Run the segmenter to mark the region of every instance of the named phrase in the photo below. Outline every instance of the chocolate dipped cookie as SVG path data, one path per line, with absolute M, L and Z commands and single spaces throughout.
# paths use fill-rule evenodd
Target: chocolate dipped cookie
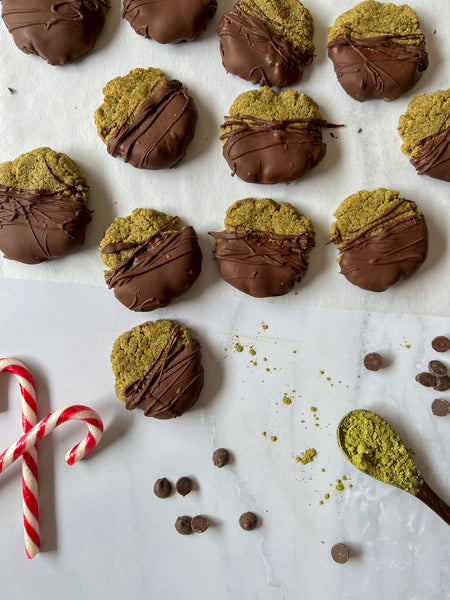
M 109 270 L 105 272 L 105 280 L 109 288 L 113 288 L 115 297 L 130 310 L 139 311 L 149 311 L 166 306 L 175 298 L 188 291 L 201 272 L 202 256 L 195 231 L 192 226 L 183 227 L 180 232 L 180 221 L 178 217 L 173 217 L 152 209 L 136 209 L 126 218 L 116 218 L 106 232 L 100 244 L 100 257 Z
M 409 278 L 417 271 L 427 256 L 428 243 L 427 228 L 423 214 L 418 211 L 415 202 L 399 197 L 399 192 L 380 188 L 373 191 L 362 190 L 350 196 L 343 201 L 335 213 L 336 221 L 331 228 L 330 239 L 338 248 L 340 252 L 338 259 L 341 271 L 348 281 L 365 290 L 377 292 L 384 291 L 400 280 Z
M 221 275 L 226 282 L 241 291 L 251 296 L 260 298 L 278 296 L 286 294 L 291 290 L 296 282 L 300 282 L 307 270 L 309 253 L 315 244 L 315 236 L 313 227 L 309 218 L 299 213 L 291 204 L 283 202 L 279 204 L 270 199 L 261 199 L 247 198 L 236 202 L 228 208 L 224 222 L 225 231 L 209 232 L 216 240 L 215 257 L 218 261 Z
M 425 174 L 433 178 L 448 182 L 450 182 L 450 89 L 446 90 L 441 90 L 428 94 L 418 94 L 411 100 L 405 113 L 400 116 L 398 129 L 404 143 L 401 148 L 404 153 L 409 155 L 410 163 L 415 167 L 418 174 Z
M 294 84 L 301 79 L 304 67 L 312 62 L 314 54 L 313 36 L 314 32 L 313 20 L 308 10 L 297 0 L 238 0 L 230 13 L 224 14 L 219 25 L 220 49 L 223 64 L 227 72 L 234 74 L 257 85 L 284 87 Z
M 2 17 L 18 48 L 27 54 L 34 54 L 42 58 L 52 65 L 63 65 L 78 58 L 91 50 L 105 23 L 105 16 L 110 7 L 111 0 L 2 0 Z
M 322 127 L 330 126 L 321 116 L 317 103 L 309 97 L 294 90 L 287 90 L 279 94 L 267 86 L 260 89 L 245 92 L 237 97 L 230 108 L 229 113 L 221 127 L 221 138 L 223 145 L 223 155 L 234 174 L 244 181 L 253 183 L 272 184 L 292 181 L 301 177 L 325 157 L 326 145 L 322 139 Z
M 66 155 L 45 147 L 36 149 L 20 156 L 14 160 L 0 164 L 0 249 L 6 258 L 29 264 L 36 264 L 66 255 L 84 243 L 86 227 L 91 220 L 91 214 L 87 207 L 89 189 L 83 174 L 74 161 Z
M 391 3 L 381 3 L 374 0 L 365 0 L 339 16 L 332 27 L 328 28 L 328 56 L 333 62 L 337 79 L 347 94 L 359 101 L 374 99 L 394 100 L 400 97 L 414 86 L 428 66 L 428 55 L 425 49 L 425 38 L 421 31 L 417 14 L 407 5 L 398 6 Z
M 148 322 L 133 328 L 119 336 L 114 342 L 111 354 L 112 367 L 115 378 L 115 389 L 117 397 L 125 403 L 125 407 L 129 410 L 136 408 L 143 410 L 145 415 L 160 419 L 167 419 L 180 416 L 194 405 L 198 398 L 203 384 L 203 372 L 200 345 L 191 335 L 187 328 L 170 320 L 160 320 L 153 322 Z
M 162 44 L 171 43 L 176 43 L 195 40 L 206 28 L 208 23 L 216 13 L 218 0 L 172 0 L 123 0 L 122 17 L 126 19 L 138 34 Z
M 157 68 L 136 68 L 123 77 L 118 77 L 107 83 L 103 90 L 104 102 L 96 111 L 94 117 L 98 134 L 107 146 L 107 151 L 114 157 L 121 155 L 124 161 L 137 168 L 154 169 L 173 168 L 182 160 L 193 137 L 197 120 L 197 112 L 194 101 L 180 82 L 176 80 L 170 80 Z

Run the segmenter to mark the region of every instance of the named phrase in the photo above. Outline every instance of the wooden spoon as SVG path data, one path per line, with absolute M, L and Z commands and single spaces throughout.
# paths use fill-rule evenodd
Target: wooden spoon
M 389 484 L 404 490 L 416 497 L 424 503 L 445 521 L 450 526 L 450 506 L 445 503 L 429 486 L 424 480 L 418 468 L 412 459 L 408 450 L 395 430 L 385 421 L 375 413 L 371 411 L 359 409 L 352 411 L 344 416 L 339 423 L 337 430 L 337 440 L 340 448 L 346 458 L 357 468 L 366 474 L 378 480 Z M 391 481 L 387 482 L 377 477 L 376 468 L 377 457 L 378 453 L 374 452 L 371 459 L 371 466 L 375 467 L 371 469 L 363 469 L 354 464 L 348 451 L 346 443 L 346 434 L 349 428 L 351 416 L 357 416 L 371 420 L 375 417 L 378 422 L 381 420 L 389 432 L 389 437 L 396 440 L 399 450 L 398 455 L 393 459 L 399 463 L 407 456 L 411 459 L 410 463 L 414 469 L 415 478 L 416 484 L 408 486 L 395 481 L 395 475 L 393 475 Z M 395 462 L 391 465 L 395 468 Z

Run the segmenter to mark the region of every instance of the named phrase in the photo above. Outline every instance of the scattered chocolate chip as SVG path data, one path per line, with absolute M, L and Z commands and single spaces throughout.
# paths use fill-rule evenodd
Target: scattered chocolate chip
M 334 133 L 332 132 L 330 132 L 330 136 L 333 138 L 337 139 Z
M 159 478 L 155 483 L 153 489 L 154 493 L 157 497 L 162 499 L 166 498 L 171 495 L 173 488 L 172 483 L 165 478 Z
M 9 87 L 8 86 L 8 90 L 10 94 L 14 94 L 15 92 L 15 90 L 13 88 Z
M 229 463 L 230 458 L 230 454 L 227 450 L 223 448 L 219 448 L 214 451 L 212 457 L 213 463 L 216 467 L 221 468 Z
M 362 128 L 359 128 L 357 132 L 358 134 L 362 132 L 363 131 Z
M 193 487 L 193 483 L 191 479 L 188 477 L 182 477 L 177 480 L 176 485 L 176 490 L 180 495 L 185 496 L 191 492 Z
M 439 391 L 439 392 L 446 391 L 450 389 L 450 378 L 448 375 L 444 375 L 444 376 L 436 378 L 436 382 L 434 386 L 433 385 L 434 390 Z
M 434 415 L 439 416 L 447 416 L 450 412 L 450 404 L 444 399 L 440 398 L 434 400 L 431 406 L 432 412 Z
M 428 368 L 431 374 L 435 375 L 437 377 L 441 377 L 447 374 L 447 367 L 441 362 L 437 360 L 433 360 L 428 363 Z
M 349 549 L 346 545 L 341 543 L 336 543 L 331 549 L 331 555 L 334 561 L 340 564 L 345 564 L 349 559 Z
M 436 383 L 436 377 L 430 373 L 426 372 L 423 372 L 416 375 L 415 380 L 422 385 L 426 387 L 433 387 Z
M 207 530 L 209 526 L 209 522 L 206 516 L 202 515 L 198 515 L 194 517 L 193 516 L 191 523 L 191 527 L 193 532 L 198 533 L 202 533 L 206 531 Z
M 383 357 L 378 353 L 373 352 L 368 354 L 364 357 L 364 365 L 368 370 L 373 371 L 377 371 L 382 367 L 383 361 Z
M 245 530 L 248 531 L 254 530 L 257 526 L 258 522 L 257 516 L 254 513 L 250 512 L 245 512 L 240 516 L 239 521 L 240 527 Z
M 448 337 L 444 336 L 437 336 L 432 340 L 431 344 L 433 349 L 438 352 L 447 352 L 450 348 L 450 340 Z
M 188 535 L 192 533 L 191 525 L 192 521 L 191 517 L 187 516 L 179 516 L 176 520 L 175 524 L 175 528 L 180 534 L 184 535 Z

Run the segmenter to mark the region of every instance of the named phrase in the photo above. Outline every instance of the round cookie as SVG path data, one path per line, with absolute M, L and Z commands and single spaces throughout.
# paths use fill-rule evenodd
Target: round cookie
M 112 368 L 115 378 L 115 389 L 117 397 L 124 402 L 127 409 L 141 408 L 145 415 L 161 419 L 167 419 L 180 416 L 194 405 L 198 398 L 203 384 L 203 369 L 201 365 L 201 357 L 200 344 L 191 335 L 187 328 L 170 320 L 161 320 L 153 322 L 148 322 L 133 328 L 119 336 L 114 342 L 111 355 Z
M 313 20 L 308 10 L 297 0 L 238 0 L 231 13 L 223 14 L 218 31 L 223 65 L 226 71 L 234 74 L 257 85 L 284 87 L 295 83 L 301 79 L 303 72 L 303 66 L 311 63 L 314 55 L 314 46 L 313 41 L 314 27 Z
M 228 208 L 224 223 L 226 231 L 209 233 L 217 239 L 215 253 L 215 257 L 218 261 L 222 278 L 228 283 L 239 290 L 251 296 L 260 298 L 284 295 L 292 289 L 295 282 L 300 282 L 307 270 L 309 251 L 315 246 L 315 236 L 312 224 L 309 218 L 299 213 L 291 204 L 283 202 L 279 204 L 270 199 L 261 199 L 247 198 L 236 202 Z
M 332 226 L 329 240 L 335 243 L 340 251 L 338 261 L 342 273 L 351 283 L 365 290 L 379 292 L 384 291 L 401 279 L 407 279 L 416 272 L 427 256 L 428 240 L 426 223 L 423 214 L 418 212 L 415 202 L 399 197 L 399 192 L 380 188 L 373 191 L 362 190 L 350 196 L 343 201 L 335 213 L 336 221 Z
M 322 128 L 329 125 L 322 118 L 316 102 L 306 95 L 291 89 L 279 94 L 267 86 L 260 89 L 244 92 L 235 99 L 221 127 L 221 139 L 223 143 L 223 155 L 235 175 L 244 181 L 253 183 L 272 184 L 291 181 L 301 177 L 325 157 L 326 145 L 322 140 Z
M 76 59 L 88 52 L 92 49 L 98 36 L 103 28 L 106 14 L 110 7 L 110 0 L 64 0 L 56 2 L 55 0 L 2 0 L 2 17 L 18 48 L 25 53 L 38 55 L 52 65 L 63 65 Z
M 210 19 L 215 15 L 217 8 L 217 0 L 169 0 L 133 0 L 123 0 L 122 17 L 128 20 L 133 29 L 139 34 L 147 38 L 151 38 L 162 44 L 171 43 L 176 43 L 195 40 L 205 30 Z
M 418 15 L 407 5 L 398 6 L 391 3 L 381 3 L 374 0 L 365 0 L 339 16 L 332 27 L 328 28 L 328 55 L 334 64 L 334 69 L 339 82 L 348 95 L 359 101 L 374 99 L 392 100 L 400 97 L 414 86 L 428 66 L 428 55 L 425 49 L 425 39 L 420 29 Z
M 83 174 L 74 161 L 66 155 L 45 147 L 38 148 L 20 156 L 14 160 L 0 164 L 0 249 L 6 258 L 29 264 L 36 264 L 66 255 L 74 250 L 84 242 L 86 225 L 91 221 L 91 214 L 87 206 L 89 189 Z
M 100 244 L 100 257 L 109 270 L 105 272 L 105 279 L 109 288 L 114 288 L 114 293 L 117 299 L 128 308 L 135 311 L 148 311 L 167 306 L 172 299 L 188 291 L 201 272 L 202 256 L 196 233 L 192 226 L 186 226 L 179 232 L 180 219 L 151 209 L 136 209 L 126 218 L 116 218 L 106 232 Z
M 405 113 L 400 116 L 398 129 L 404 143 L 401 148 L 404 153 L 410 155 L 410 162 L 415 167 L 418 174 L 425 174 L 433 178 L 450 182 L 450 90 L 441 90 L 428 94 L 417 94 L 409 104 Z
M 137 168 L 158 169 L 176 166 L 183 158 L 194 134 L 197 117 L 197 111 L 193 100 L 179 81 L 168 79 L 159 69 L 149 68 L 136 68 L 123 77 L 118 77 L 108 82 L 103 89 L 104 103 L 96 110 L 94 118 L 99 136 L 107 145 L 108 152 L 113 156 L 121 155 L 124 161 Z

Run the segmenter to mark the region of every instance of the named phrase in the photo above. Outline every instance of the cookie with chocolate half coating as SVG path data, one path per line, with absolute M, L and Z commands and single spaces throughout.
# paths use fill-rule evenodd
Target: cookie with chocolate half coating
M 247 198 L 236 202 L 228 208 L 224 222 L 226 230 L 219 232 L 209 232 L 216 240 L 215 257 L 218 261 L 222 278 L 228 283 L 239 290 L 251 296 L 260 298 L 278 296 L 286 294 L 293 288 L 295 282 L 300 282 L 307 270 L 309 253 L 315 244 L 315 236 L 313 227 L 309 218 L 299 213 L 291 204 L 283 202 L 279 204 L 270 199 L 261 199 Z
M 231 12 L 223 15 L 218 31 L 222 61 L 227 72 L 234 74 L 257 85 L 284 87 L 294 84 L 301 79 L 304 67 L 312 62 L 314 54 L 313 36 L 314 32 L 313 20 L 308 10 L 297 0 L 238 0 Z
M 105 279 L 109 288 L 113 288 L 116 298 L 130 310 L 139 311 L 149 311 L 166 306 L 175 298 L 188 291 L 201 272 L 202 255 L 195 230 L 192 226 L 183 227 L 180 232 L 180 221 L 178 217 L 173 217 L 152 209 L 136 209 L 126 218 L 116 218 L 106 232 L 100 244 L 100 257 L 109 270 L 105 272 Z
M 200 343 L 194 339 L 186 327 L 170 320 L 161 320 L 142 324 L 120 335 L 114 342 L 111 355 L 112 368 L 115 378 L 115 389 L 117 397 L 124 402 L 128 410 L 139 408 L 144 411 L 145 416 L 151 416 L 158 419 L 168 419 L 180 416 L 195 405 L 203 386 L 203 369 L 201 363 Z
M 343 201 L 335 213 L 336 221 L 331 228 L 330 239 L 338 248 L 340 252 L 338 259 L 342 274 L 353 284 L 365 290 L 377 292 L 384 291 L 400 280 L 409 278 L 417 271 L 427 256 L 428 243 L 427 228 L 423 214 L 418 211 L 415 202 L 399 197 L 398 191 L 380 188 L 373 191 L 362 190 L 350 196 Z
M 147 38 L 151 38 L 161 44 L 172 43 L 177 43 L 196 40 L 201 33 L 205 31 L 208 23 L 216 13 L 218 0 L 172 0 L 123 0 L 122 17 L 126 19 L 137 33 Z
M 110 7 L 111 0 L 2 0 L 2 17 L 18 48 L 27 54 L 33 54 L 42 58 L 52 65 L 64 65 L 91 51 L 105 23 L 105 16 Z
M 107 146 L 107 151 L 114 157 L 121 155 L 124 161 L 137 168 L 154 169 L 173 168 L 182 160 L 193 137 L 197 120 L 197 112 L 194 101 L 180 82 L 176 80 L 170 80 L 157 68 L 136 68 L 123 77 L 118 77 L 108 82 L 103 89 L 104 103 L 96 110 L 94 118 L 99 136 Z
M 291 89 L 284 91 L 279 94 L 269 87 L 263 87 L 258 90 L 245 92 L 237 97 L 230 108 L 229 113 L 221 127 L 221 139 L 223 143 L 223 155 L 234 174 L 244 181 L 253 183 L 272 184 L 292 181 L 301 177 L 325 157 L 326 145 L 322 139 L 322 128 L 330 126 L 321 116 L 317 103 L 306 95 Z
M 410 102 L 405 113 L 400 116 L 398 130 L 403 140 L 402 151 L 410 156 L 410 163 L 415 167 L 418 174 L 425 174 L 433 178 L 448 182 L 450 182 L 450 89 L 446 90 L 441 90 L 428 94 L 418 94 Z
M 87 206 L 89 189 L 85 177 L 75 162 L 65 154 L 56 152 L 46 147 L 38 148 L 20 156 L 14 160 L 0 164 L 0 249 L 6 258 L 28 264 L 36 264 L 66 255 L 84 243 L 86 227 L 91 220 L 91 214 Z
M 339 82 L 348 95 L 359 101 L 374 99 L 394 100 L 400 97 L 412 88 L 421 77 L 422 73 L 428 66 L 428 55 L 425 49 L 425 38 L 421 31 L 417 14 L 407 5 L 397 6 L 391 3 L 381 3 L 374 0 L 365 0 L 339 16 L 332 27 L 328 28 L 328 56 L 333 62 L 336 75 Z

